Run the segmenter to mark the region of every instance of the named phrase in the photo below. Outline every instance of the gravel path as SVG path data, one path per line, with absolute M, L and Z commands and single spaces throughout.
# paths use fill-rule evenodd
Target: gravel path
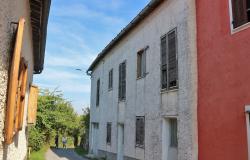
M 74 149 L 57 149 L 51 148 L 53 149 L 49 149 L 46 153 L 45 158 L 46 156 L 46 160 L 89 160 L 78 155 L 74 152 Z

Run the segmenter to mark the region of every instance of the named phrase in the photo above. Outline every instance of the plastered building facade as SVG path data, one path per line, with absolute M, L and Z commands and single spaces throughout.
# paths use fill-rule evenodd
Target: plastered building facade
M 33 79 L 33 73 L 38 72 L 34 70 L 35 63 L 37 66 L 37 62 L 35 62 L 36 53 L 34 47 L 34 42 L 33 38 L 38 35 L 34 35 L 31 19 L 31 2 L 27 0 L 2 0 L 0 3 L 0 142 L 0 159 L 7 160 L 22 160 L 27 158 L 28 143 L 27 140 L 27 115 L 29 92 L 29 87 L 32 83 Z M 13 50 L 14 45 L 13 42 L 14 33 L 20 18 L 24 18 L 25 21 L 23 37 L 23 42 L 21 52 L 21 57 L 23 57 L 27 63 L 28 69 L 28 75 L 25 100 L 24 115 L 22 130 L 21 130 L 15 135 L 13 139 L 13 143 L 7 145 L 5 142 L 5 121 L 7 109 L 8 86 L 9 80 L 11 64 L 11 57 Z M 41 29 L 41 33 L 44 31 Z
M 197 66 L 196 58 L 197 54 L 196 47 L 196 29 L 195 0 L 169 0 L 167 1 L 152 1 L 144 9 L 125 29 L 125 34 L 121 32 L 112 42 L 103 51 L 92 64 L 89 70 L 91 75 L 91 104 L 90 153 L 99 156 L 109 159 L 126 160 L 134 160 L 138 159 L 143 160 L 194 160 L 198 159 L 197 121 Z M 167 34 L 175 28 L 177 35 L 178 79 L 178 89 L 167 91 L 161 89 L 161 37 Z M 119 66 L 122 62 L 126 62 L 126 100 L 120 102 L 118 96 L 119 84 Z M 140 116 L 145 118 L 145 125 L 144 146 L 140 147 L 136 146 L 136 116 Z M 137 78 L 137 52 L 146 47 L 146 76 L 143 78 Z M 169 144 L 169 121 L 172 117 L 177 119 L 178 137 L 178 146 L 172 149 Z M 107 123 L 111 124 L 111 143 L 107 144 L 106 140 L 107 134 Z M 109 75 L 109 71 L 113 68 L 113 85 L 112 89 L 108 89 Z M 97 90 L 97 81 L 100 80 L 99 100 L 99 105 L 96 104 Z M 147 16 L 143 17 L 144 13 Z

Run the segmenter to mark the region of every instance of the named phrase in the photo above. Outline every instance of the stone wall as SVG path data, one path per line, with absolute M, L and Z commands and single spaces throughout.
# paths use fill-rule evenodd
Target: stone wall
M 22 55 L 28 63 L 28 82 L 27 86 L 32 83 L 33 71 L 33 58 L 32 37 L 31 30 L 30 17 L 29 0 L 1 0 L 0 5 L 0 142 L 1 140 L 0 147 L 0 159 L 7 160 L 21 160 L 25 159 L 27 152 L 27 132 L 26 125 L 28 93 L 29 87 L 27 87 L 27 90 L 25 102 L 25 108 L 23 129 L 14 137 L 14 142 L 8 146 L 4 142 L 4 124 L 6 108 L 6 104 L 8 79 L 8 74 L 9 68 L 12 51 L 11 50 L 13 43 L 12 44 L 13 28 L 16 26 L 10 22 L 18 22 L 20 17 L 24 17 L 26 21 L 24 34 L 22 51 Z

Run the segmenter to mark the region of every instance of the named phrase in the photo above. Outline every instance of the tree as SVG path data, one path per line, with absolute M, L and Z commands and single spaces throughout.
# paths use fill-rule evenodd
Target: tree
M 41 90 L 38 99 L 37 121 L 35 126 L 30 128 L 29 131 L 29 145 L 35 150 L 39 150 L 43 144 L 47 143 L 48 145 L 52 139 L 52 138 L 57 132 L 60 134 L 66 134 L 70 136 L 79 136 L 80 132 L 80 118 L 75 112 L 70 102 L 66 100 L 63 98 L 63 94 L 59 91 L 55 90 L 56 91 L 51 92 L 48 90 Z

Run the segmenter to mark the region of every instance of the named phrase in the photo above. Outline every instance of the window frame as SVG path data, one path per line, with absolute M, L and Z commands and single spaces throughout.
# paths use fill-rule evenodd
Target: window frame
M 145 146 L 145 116 L 136 116 L 135 127 L 135 147 L 142 148 L 142 150 Z M 136 143 L 138 142 L 137 138 L 139 138 L 141 141 L 141 136 L 140 138 L 136 136 L 138 135 L 137 132 L 138 132 L 141 130 L 138 131 L 137 128 L 137 121 L 138 119 L 142 119 L 143 121 L 143 136 L 142 134 L 143 138 L 142 141 L 144 142 Z
M 246 125 L 247 139 L 248 153 L 248 159 L 250 159 L 250 105 L 246 105 L 245 107 L 245 111 Z
M 230 19 L 229 23 L 231 31 L 231 35 L 232 35 L 239 32 L 244 30 L 250 27 L 250 21 L 242 25 L 235 28 L 234 27 L 233 20 L 234 22 L 233 11 L 232 0 L 228 0 L 229 6 L 228 4 L 229 8 L 229 15 Z
M 112 141 L 112 122 L 108 122 L 106 128 L 107 126 L 106 130 L 107 128 L 106 137 L 106 143 L 107 145 L 111 145 Z M 108 130 L 110 129 L 110 131 Z M 110 133 L 110 136 L 109 134 Z M 109 127 L 110 127 L 110 128 L 109 128 Z
M 100 82 L 100 78 L 98 78 L 96 82 L 96 107 L 99 107 L 100 101 L 100 84 L 101 86 Z
M 161 57 L 160 55 L 161 69 L 161 91 L 171 91 L 178 90 L 179 88 L 179 77 L 178 72 L 179 74 L 178 67 L 178 34 L 177 27 L 176 27 L 172 29 L 167 33 L 160 37 L 160 51 Z M 169 42 L 168 36 L 173 32 L 175 32 L 175 36 L 176 54 L 176 69 L 177 75 L 176 82 L 176 86 L 169 87 L 169 49 L 168 41 Z M 165 38 L 166 38 L 166 55 L 166 62 L 165 66 L 166 70 L 166 87 L 163 87 L 163 69 L 162 48 L 162 39 Z
M 119 73 L 118 78 L 119 78 L 118 81 L 118 96 L 119 102 L 125 101 L 126 99 L 127 87 L 126 89 L 127 83 L 127 63 L 125 59 L 123 62 L 119 64 L 119 71 L 118 75 Z M 125 79 L 123 80 L 122 81 L 122 77 L 121 73 L 122 75 L 121 71 L 122 72 L 122 67 L 123 63 L 125 66 L 125 73 L 124 71 L 125 75 L 124 74 Z M 125 86 L 123 89 L 123 82 Z M 121 70 L 120 69 L 121 66 Z M 120 87 L 121 85 L 121 89 Z M 123 92 L 124 90 L 124 94 Z
M 146 47 L 142 49 L 137 52 L 137 70 L 136 74 L 137 80 L 143 78 L 145 78 L 148 73 L 147 72 L 147 51 L 149 47 L 150 46 L 146 46 Z M 142 64 L 143 58 L 143 54 L 144 56 L 144 65 Z M 144 74 L 143 72 L 144 70 Z
M 174 148 L 178 148 L 178 122 L 177 118 L 169 118 L 169 133 L 170 131 L 169 135 L 170 141 L 169 146 Z M 173 127 L 176 127 L 174 133 L 175 131 L 176 135 L 173 135 Z M 175 124 L 174 125 L 176 126 L 173 126 L 173 120 Z
M 113 68 L 109 70 L 108 77 L 108 89 L 110 92 L 113 88 Z

